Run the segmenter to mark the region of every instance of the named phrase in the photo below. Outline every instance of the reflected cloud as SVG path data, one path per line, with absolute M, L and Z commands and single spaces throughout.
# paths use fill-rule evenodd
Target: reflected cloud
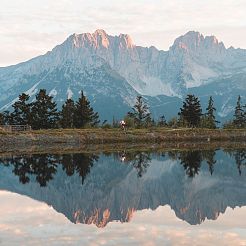
M 8 192 L 0 192 L 0 196 L 1 202 L 3 198 L 11 205 L 3 210 L 2 204 L 0 204 L 0 240 L 3 245 L 41 245 L 45 244 L 54 245 L 72 244 L 89 245 L 100 245 L 104 244 L 109 245 L 164 245 L 212 245 L 216 244 L 223 245 L 246 245 L 246 227 L 245 223 L 238 224 L 238 219 L 244 217 L 246 213 L 246 207 L 233 209 L 228 209 L 227 213 L 222 216 L 215 222 L 207 221 L 198 227 L 191 226 L 176 217 L 174 213 L 169 206 L 159 207 L 155 211 L 147 210 L 137 211 L 130 224 L 122 224 L 118 222 L 110 222 L 106 228 L 101 229 L 91 225 L 73 224 L 68 221 L 64 216 L 58 213 L 46 204 L 33 200 L 27 197 Z M 23 213 L 14 210 L 18 206 Z M 34 209 L 33 211 L 26 207 L 26 204 Z M 33 212 L 40 210 L 40 213 Z

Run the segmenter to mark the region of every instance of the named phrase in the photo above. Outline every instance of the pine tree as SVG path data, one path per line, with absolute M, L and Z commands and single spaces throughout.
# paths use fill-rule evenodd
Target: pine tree
M 244 123 L 244 127 L 246 127 L 246 103 L 243 107 L 243 113 L 244 111 L 243 115 Z
M 0 113 L 0 125 L 4 125 L 4 114 L 2 113 Z
M 113 129 L 114 128 L 118 128 L 119 126 L 119 121 L 114 118 L 116 117 L 113 117 L 112 124 Z
M 167 126 L 167 123 L 164 115 L 163 115 L 159 118 L 158 125 L 158 126 L 163 127 Z
M 241 105 L 241 98 L 239 94 L 238 98 L 236 108 L 235 106 L 234 118 L 233 122 L 235 127 L 240 128 L 244 127 L 245 125 L 246 127 L 246 122 L 245 113 Z
M 13 119 L 11 113 L 7 110 L 2 113 L 3 119 L 3 125 L 9 125 L 13 124 Z
M 28 94 L 22 93 L 23 94 L 19 95 L 19 100 L 12 105 L 12 106 L 14 109 L 14 110 L 11 114 L 12 124 L 21 125 L 26 125 L 30 124 L 30 120 L 31 114 L 30 116 L 31 110 L 31 106 L 28 102 L 29 98 L 30 98 Z
M 75 125 L 77 128 L 81 128 L 89 125 L 90 126 L 95 126 L 99 124 L 100 120 L 99 121 L 99 116 L 97 112 L 94 112 L 93 108 L 90 105 L 90 103 L 86 96 L 84 94 L 82 90 L 81 92 L 81 96 L 76 103 L 75 116 Z
M 75 127 L 74 123 L 75 119 L 75 110 L 76 110 L 74 102 L 72 99 L 67 99 L 65 103 L 64 103 L 62 107 L 60 123 L 63 129 L 64 128 L 73 128 Z
M 136 127 L 142 127 L 149 124 L 151 121 L 151 115 L 149 111 L 149 109 L 147 105 L 143 100 L 142 96 L 137 96 L 136 101 L 136 102 L 133 108 L 132 107 L 133 112 L 128 112 L 128 116 L 134 120 L 134 123 Z
M 148 128 L 151 127 L 155 126 L 155 122 L 153 118 L 152 120 L 150 113 L 148 117 L 147 116 L 144 123 L 144 127 Z
M 206 109 L 207 112 L 206 113 L 204 116 L 204 127 L 210 128 L 211 129 L 215 129 L 216 127 L 216 123 L 220 123 L 217 121 L 216 122 L 215 115 L 214 116 L 216 109 L 214 106 L 214 102 L 212 96 L 210 96 L 208 104 L 208 107 Z
M 179 117 L 180 115 L 180 120 L 181 122 L 185 122 L 188 126 L 189 127 L 197 127 L 199 126 L 201 121 L 202 111 L 199 99 L 193 95 L 187 95 L 187 96 L 184 102 L 183 103 L 183 108 L 180 108 Z
M 31 113 L 31 125 L 33 129 L 48 129 L 55 128 L 58 126 L 59 118 L 59 113 L 57 110 L 57 106 L 55 102 L 53 102 L 53 97 L 46 94 L 46 90 L 41 88 L 39 92 L 36 96 L 36 101 L 33 102 L 31 106 L 32 106 Z

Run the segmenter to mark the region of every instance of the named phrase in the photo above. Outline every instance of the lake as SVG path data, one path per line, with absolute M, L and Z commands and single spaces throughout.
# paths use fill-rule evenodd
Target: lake
M 92 151 L 79 152 L 14 155 L 2 154 L 0 160 L 0 245 L 147 245 L 246 245 L 246 149 L 210 149 L 201 151 L 196 149 L 184 150 L 144 150 L 135 148 L 109 152 Z

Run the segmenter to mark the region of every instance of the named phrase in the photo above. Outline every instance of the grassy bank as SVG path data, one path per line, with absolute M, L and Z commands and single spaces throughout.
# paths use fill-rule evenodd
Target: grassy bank
M 81 145 L 77 147 L 56 145 L 50 146 L 43 146 L 35 145 L 28 147 L 12 148 L 4 149 L 0 149 L 0 158 L 5 157 L 18 156 L 22 155 L 45 154 L 72 154 L 76 153 L 97 154 L 109 154 L 121 152 L 128 152 L 126 153 L 135 152 L 151 152 L 160 153 L 172 151 L 177 151 L 210 150 L 222 149 L 225 150 L 246 149 L 246 143 L 238 142 L 231 142 L 225 141 L 220 142 L 216 141 L 218 142 L 206 143 L 191 142 L 189 143 L 182 142 L 178 144 L 174 142 L 173 143 L 143 144 L 129 144 L 125 143 L 119 144 L 104 144 L 96 145 L 98 144 Z
M 223 130 L 215 129 L 217 130 L 203 129 L 178 129 L 156 128 L 151 129 L 130 129 L 125 132 L 119 129 L 65 129 L 43 130 L 32 131 L 28 132 L 12 133 L 1 131 L 0 134 L 0 152 L 9 151 L 11 150 L 16 151 L 31 149 L 37 149 L 41 150 L 58 148 L 59 150 L 88 148 L 88 146 L 101 145 L 109 145 L 113 146 L 128 145 L 146 145 L 146 144 L 170 146 L 189 146 L 195 144 L 198 146 L 210 145 L 219 142 L 235 143 L 240 146 L 246 142 L 246 130 Z

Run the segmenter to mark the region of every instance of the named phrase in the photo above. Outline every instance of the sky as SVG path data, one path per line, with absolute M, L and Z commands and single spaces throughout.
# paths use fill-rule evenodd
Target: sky
M 115 1 L 111 0 L 39 0 L 0 0 L 0 66 L 5 66 L 15 64 L 45 53 L 58 44 L 62 43 L 68 36 L 74 33 L 94 32 L 97 29 L 104 29 L 108 34 L 115 35 L 122 33 L 126 33 L 131 36 L 135 44 L 148 47 L 153 45 L 160 49 L 167 50 L 178 36 L 182 35 L 191 30 L 198 31 L 205 35 L 214 35 L 228 47 L 232 46 L 236 48 L 246 48 L 246 0 L 240 0 L 142 0 L 119 0 Z
M 0 245 L 87 245 L 91 246 L 108 245 L 127 245 L 131 246 L 136 245 L 150 246 L 159 245 L 199 245 L 203 246 L 212 245 L 246 245 L 246 227 L 244 217 L 245 217 L 246 207 L 232 209 L 227 207 L 226 213 L 219 216 L 216 221 L 207 220 L 200 225 L 192 226 L 176 217 L 174 211 L 168 206 L 159 207 L 154 211 L 147 209 L 135 212 L 134 216 L 129 223 L 111 222 L 104 228 L 98 228 L 94 225 L 73 224 L 62 214 L 55 211 L 53 208 L 42 202 L 36 201 L 25 196 L 5 191 L 0 191 Z

